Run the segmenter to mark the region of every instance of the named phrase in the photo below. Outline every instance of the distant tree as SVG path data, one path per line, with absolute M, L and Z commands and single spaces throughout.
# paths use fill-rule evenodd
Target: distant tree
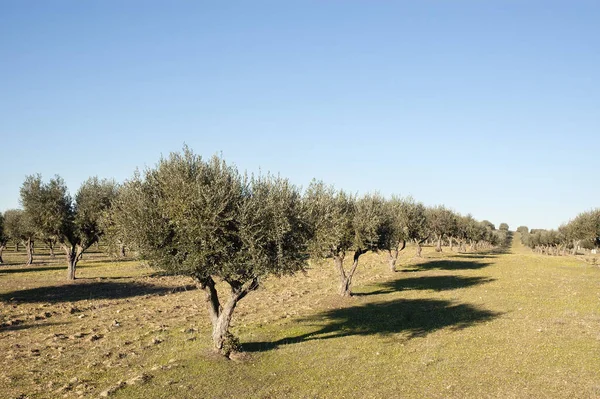
M 529 231 L 528 227 L 526 226 L 519 226 L 516 231 L 522 234 L 527 234 Z
M 388 261 L 391 272 L 396 272 L 396 265 L 399 253 L 406 248 L 407 232 L 407 224 L 405 217 L 407 213 L 402 209 L 405 205 L 404 201 L 399 197 L 393 196 L 391 200 L 385 202 L 383 206 L 383 217 L 381 227 L 380 243 L 379 245 L 380 249 L 387 251 L 389 256 Z
M 487 220 L 484 220 L 479 223 L 482 225 L 486 228 L 493 231 L 494 230 L 496 229 L 494 224 L 491 222 Z
M 434 206 L 436 207 L 427 208 L 426 218 L 428 223 L 428 229 L 435 238 L 437 242 L 436 245 L 436 252 L 442 252 L 442 240 L 444 236 L 448 236 L 452 234 L 456 222 L 454 213 L 443 206 Z
M 30 218 L 34 230 L 38 236 L 55 239 L 64 251 L 67 259 L 68 267 L 68 279 L 75 279 L 76 266 L 85 251 L 98 240 L 103 233 L 98 222 L 102 213 L 109 207 L 115 191 L 115 182 L 108 180 L 99 181 L 96 177 L 88 179 L 79 189 L 73 201 L 62 178 L 57 176 L 44 184 L 40 174 L 27 177 L 21 188 L 21 200 L 26 216 Z
M 21 209 L 9 209 L 4 214 L 4 229 L 8 241 L 12 241 L 15 245 L 15 249 L 18 253 L 19 245 L 20 243 L 24 243 L 27 251 L 27 258 L 26 265 L 31 265 L 33 262 L 33 249 L 34 233 L 29 220 Z
M 341 296 L 350 296 L 352 279 L 358 267 L 359 257 L 370 250 L 377 250 L 380 241 L 384 218 L 384 201 L 379 195 L 366 195 L 359 199 L 342 191 L 337 191 L 331 186 L 327 186 L 322 182 L 312 181 L 305 194 L 305 199 L 308 209 L 309 224 L 313 232 L 309 247 L 313 258 L 331 257 L 339 274 L 340 282 L 340 288 L 339 292 Z M 348 251 L 353 251 L 353 262 L 349 270 L 344 269 L 344 261 Z
M 509 229 L 509 225 L 506 223 L 501 223 L 499 226 L 499 230 L 506 231 L 510 230 Z
M 206 162 L 185 147 L 183 153 L 174 153 L 159 162 L 155 168 L 146 170 L 143 174 L 138 173 L 122 186 L 111 210 L 112 219 L 129 246 L 152 266 L 172 274 L 185 275 L 194 278 L 200 288 L 204 291 L 213 328 L 212 338 L 215 349 L 227 357 L 237 347 L 237 340 L 228 330 L 237 303 L 258 287 L 267 275 L 281 276 L 303 270 L 307 260 L 306 244 L 309 232 L 304 217 L 304 205 L 298 189 L 282 178 L 272 176 L 249 178 L 239 174 L 235 168 L 216 156 Z M 222 304 L 216 288 L 217 280 L 223 280 L 229 287 L 230 298 Z
M 8 242 L 8 237 L 5 233 L 4 224 L 4 217 L 2 213 L 0 213 L 0 264 L 3 263 L 2 254 L 7 242 Z
M 404 201 L 404 205 L 401 210 L 403 211 L 402 217 L 406 224 L 406 233 L 407 239 L 415 243 L 416 247 L 416 257 L 422 257 L 422 244 L 430 237 L 425 206 L 422 203 L 414 201 L 413 197 L 407 197 Z

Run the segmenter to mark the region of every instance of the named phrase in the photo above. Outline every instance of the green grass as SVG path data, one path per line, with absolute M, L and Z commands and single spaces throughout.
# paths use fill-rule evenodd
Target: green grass
M 268 279 L 261 289 L 245 298 L 236 310 L 232 330 L 241 340 L 246 354 L 232 362 L 215 355 L 210 348 L 210 329 L 203 295 L 187 278 L 161 277 L 135 262 L 110 262 L 99 254 L 90 254 L 82 263 L 76 283 L 65 283 L 66 267 L 47 257 L 27 269 L 16 265 L 23 255 L 4 254 L 11 266 L 0 266 L 0 322 L 23 321 L 0 329 L 0 348 L 3 358 L 0 380 L 0 397 L 97 397 L 103 390 L 144 373 L 149 380 L 119 388 L 112 396 L 119 398 L 381 398 L 546 397 L 583 398 L 600 397 L 600 268 L 573 257 L 550 257 L 533 254 L 518 244 L 518 237 L 508 253 L 457 254 L 445 248 L 441 255 L 426 247 L 424 259 L 413 259 L 414 248 L 407 248 L 401 255 L 399 273 L 388 272 L 384 254 L 363 255 L 352 289 L 356 295 L 346 300 L 337 296 L 337 278 L 330 262 L 315 263 L 305 275 Z

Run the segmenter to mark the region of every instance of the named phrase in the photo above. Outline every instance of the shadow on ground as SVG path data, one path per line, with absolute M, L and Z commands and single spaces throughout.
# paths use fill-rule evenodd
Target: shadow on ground
M 81 280 L 75 283 L 53 286 L 42 287 L 9 292 L 0 295 L 0 301 L 6 301 L 26 303 L 34 303 L 47 302 L 51 303 L 68 302 L 83 300 L 128 298 L 145 295 L 160 295 L 185 290 L 193 290 L 197 289 L 195 285 L 188 285 L 175 288 L 174 287 L 160 286 L 150 284 L 131 282 L 116 282 L 112 281 L 106 282 L 82 282 Z
M 0 276 L 7 274 L 19 273 L 36 272 L 48 271 L 65 270 L 65 275 L 67 270 L 66 266 L 55 265 L 57 266 L 24 266 L 16 268 L 4 268 L 0 267 Z
M 474 260 L 470 261 L 464 260 L 453 260 L 450 259 L 446 260 L 438 260 L 428 261 L 421 263 L 411 265 L 411 268 L 402 269 L 402 272 L 414 272 L 419 271 L 436 269 L 445 270 L 457 270 L 476 269 L 480 269 L 490 265 L 490 262 L 483 262 Z
M 393 301 L 372 303 L 327 311 L 302 321 L 320 325 L 318 329 L 312 332 L 271 342 L 250 342 L 242 345 L 243 350 L 249 352 L 258 352 L 271 350 L 283 345 L 319 340 L 359 335 L 359 336 L 372 335 L 382 336 L 399 333 L 407 333 L 409 338 L 424 336 L 430 333 L 443 328 L 462 329 L 493 319 L 501 314 L 467 304 L 458 304 L 443 300 L 421 299 L 398 299 Z
M 365 296 L 390 293 L 397 291 L 410 290 L 429 290 L 440 291 L 457 289 L 469 287 L 494 281 L 495 279 L 483 277 L 440 276 L 423 276 L 421 277 L 415 277 L 398 279 L 377 284 L 377 290 L 371 292 L 361 293 L 352 293 L 356 296 Z

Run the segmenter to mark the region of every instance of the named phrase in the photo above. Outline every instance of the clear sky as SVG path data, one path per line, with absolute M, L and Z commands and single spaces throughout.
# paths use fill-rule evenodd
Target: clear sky
M 519 225 L 552 229 L 583 211 L 600 206 L 599 160 L 600 139 L 600 2 L 596 1 L 269 1 L 54 1 L 0 0 L 0 211 L 19 206 L 19 189 L 26 175 L 40 172 L 46 180 L 57 173 L 65 179 L 73 195 L 84 180 L 93 175 L 124 181 L 139 167 L 154 166 L 162 154 L 180 150 L 185 143 L 204 157 L 218 152 L 241 169 L 277 172 L 304 188 L 313 177 L 352 192 L 411 195 L 428 205 L 441 204 L 495 223 L 507 222 L 513 230 Z

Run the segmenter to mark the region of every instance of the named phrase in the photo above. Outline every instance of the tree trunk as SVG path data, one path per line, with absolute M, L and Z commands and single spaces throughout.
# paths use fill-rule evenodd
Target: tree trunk
M 0 244 L 0 264 L 4 263 L 3 262 L 2 255 L 2 253 L 5 248 L 5 244 Z
M 416 257 L 421 258 L 422 258 L 422 245 L 421 247 L 422 242 L 418 240 L 415 240 L 416 248 Z
M 119 245 L 119 256 L 120 258 L 124 258 L 126 255 L 125 245 L 121 243 Z
M 19 252 L 19 242 L 15 242 L 15 252 Z
M 75 280 L 76 268 L 78 262 L 81 258 L 85 249 L 77 244 L 61 244 L 62 247 L 65 253 L 68 267 L 67 276 L 68 280 Z
M 396 272 L 396 264 L 399 253 L 401 251 L 406 247 L 406 240 L 402 240 L 402 246 L 398 245 L 393 249 L 388 250 L 390 271 L 395 272 Z
M 577 255 L 577 250 L 579 246 L 580 242 L 580 240 L 573 240 L 573 246 L 572 255 Z
M 336 255 L 334 255 L 334 262 L 337 268 L 340 275 L 340 288 L 339 292 L 340 296 L 344 297 L 348 297 L 352 295 L 351 290 L 352 278 L 357 269 L 359 257 L 363 254 L 367 252 L 366 250 L 357 249 L 354 254 L 353 263 L 351 268 L 348 273 L 345 272 L 343 266 L 343 262 L 345 255 L 339 253 Z
M 239 350 L 237 340 L 228 330 L 232 319 L 233 313 L 238 302 L 250 292 L 258 288 L 258 279 L 256 278 L 250 281 L 243 283 L 236 281 L 228 281 L 231 287 L 231 295 L 229 299 L 222 308 L 215 286 L 215 283 L 211 276 L 207 278 L 197 278 L 200 288 L 205 291 L 207 304 L 211 321 L 213 327 L 212 336 L 214 349 L 222 355 L 228 357 L 234 351 Z
M 49 242 L 48 240 L 49 251 L 50 249 L 50 254 L 51 258 L 55 258 L 54 247 L 54 243 L 50 240 Z
M 33 262 L 33 242 L 31 238 L 28 238 L 26 242 L 26 247 L 28 259 L 27 258 L 26 266 L 28 266 L 32 264 Z
M 453 239 L 452 237 L 448 237 L 449 243 L 449 249 L 452 253 L 453 249 Z
M 437 241 L 436 252 L 442 252 L 442 235 L 440 235 L 437 237 Z

